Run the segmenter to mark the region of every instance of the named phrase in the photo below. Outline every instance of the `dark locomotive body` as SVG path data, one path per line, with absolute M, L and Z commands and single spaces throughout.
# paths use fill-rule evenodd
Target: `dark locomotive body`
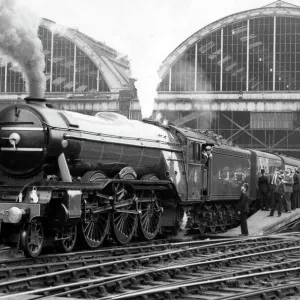
M 134 235 L 150 240 L 160 232 L 175 232 L 180 227 L 201 232 L 209 231 L 214 232 L 217 228 L 223 230 L 237 223 L 236 203 L 240 195 L 240 187 L 245 182 L 250 183 L 250 196 L 253 201 L 258 197 L 256 188 L 260 169 L 264 168 L 267 174 L 273 174 L 275 167 L 283 169 L 300 165 L 298 160 L 257 151 L 246 150 L 220 143 L 211 136 L 192 130 L 163 125 L 156 122 L 142 122 L 129 120 L 125 117 L 114 113 L 100 113 L 95 117 L 49 108 L 44 99 L 27 99 L 27 103 L 9 106 L 0 113 L 0 139 L 1 143 L 0 160 L 1 175 L 0 200 L 1 241 L 17 243 L 29 256 L 37 256 L 46 242 L 58 244 L 64 252 L 73 250 L 78 234 L 86 247 L 93 249 L 100 246 L 107 236 L 111 236 L 120 244 L 128 244 Z M 213 146 L 213 156 L 207 163 L 202 156 L 202 150 L 208 145 Z

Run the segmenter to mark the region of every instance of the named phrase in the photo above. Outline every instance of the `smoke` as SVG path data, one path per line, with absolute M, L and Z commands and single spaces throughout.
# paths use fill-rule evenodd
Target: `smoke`
M 43 72 L 45 67 L 45 63 L 42 44 L 37 34 L 40 21 L 31 11 L 29 11 L 27 6 L 23 5 L 17 0 L 0 0 L 0 19 L 1 23 L 0 30 L 0 48 L 2 53 L 12 60 L 17 62 L 26 79 L 26 89 L 30 96 L 35 97 L 44 97 L 44 93 L 46 84 L 46 80 Z
M 99 34 L 99 39 L 104 40 L 110 45 L 122 52 L 127 54 L 130 59 L 132 77 L 137 80 L 135 84 L 143 118 L 147 118 L 151 116 L 153 111 L 155 99 L 157 96 L 157 88 L 162 79 L 158 74 L 158 70 L 164 59 L 186 38 L 193 33 L 193 29 L 189 29 L 187 34 L 187 27 L 181 24 L 187 23 L 182 19 L 185 12 L 186 16 L 193 5 L 183 0 L 177 0 L 175 6 L 174 2 L 169 0 L 165 1 L 154 0 L 150 1 L 141 1 L 137 0 L 125 1 L 111 0 L 106 6 L 107 9 L 113 6 L 113 16 L 120 21 L 115 23 L 115 32 L 111 20 L 101 20 L 101 22 L 107 21 L 111 26 L 104 26 L 108 28 L 108 32 Z M 103 36 L 109 33 L 108 37 Z M 80 27 L 81 31 L 86 32 Z
M 55 23 L 54 23 L 50 25 L 50 29 L 54 34 L 58 34 L 58 35 L 62 36 L 67 32 L 68 28 L 66 26 Z M 77 30 L 77 28 L 72 28 L 75 30 Z
M 160 123 L 165 126 L 168 126 L 169 125 L 169 121 L 164 117 L 162 113 L 158 112 L 156 112 L 155 121 L 156 121 Z
M 158 74 L 158 69 L 164 57 L 162 54 L 156 51 L 149 51 L 155 44 L 159 44 L 157 37 L 159 36 L 155 33 L 155 29 L 153 27 L 153 32 L 148 34 L 148 38 L 144 40 L 141 44 L 130 52 L 130 56 L 132 57 L 131 66 L 132 73 L 133 77 L 137 79 L 135 85 L 137 89 L 137 93 L 141 108 L 142 116 L 144 118 L 150 117 L 154 108 L 154 101 L 157 94 L 156 89 L 161 79 Z M 143 53 L 143 56 L 140 54 Z
M 188 229 L 187 231 L 188 216 L 186 211 L 185 210 L 181 220 L 180 221 L 179 226 L 179 230 L 177 234 L 174 238 L 177 239 L 184 239 L 188 238 L 186 236 Z
M 188 219 L 188 217 L 186 211 L 184 211 L 183 217 L 181 221 L 180 228 L 181 230 L 185 230 L 186 228 L 187 223 Z

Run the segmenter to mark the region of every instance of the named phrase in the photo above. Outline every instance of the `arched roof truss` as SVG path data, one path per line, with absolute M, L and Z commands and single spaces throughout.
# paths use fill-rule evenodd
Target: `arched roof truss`
M 206 26 L 189 37 L 174 50 L 163 62 L 159 70 L 159 74 L 162 81 L 157 90 L 162 91 L 255 91 L 300 90 L 300 38 L 297 33 L 300 29 L 300 7 L 292 5 L 282 1 L 278 1 L 264 7 L 234 14 L 221 19 Z
M 82 51 L 86 55 L 87 55 L 99 70 L 105 81 L 108 87 L 111 92 L 118 91 L 127 87 L 129 82 L 130 68 L 129 63 L 126 59 L 117 57 L 119 56 L 118 52 L 111 48 L 101 43 L 94 40 L 75 29 L 69 28 L 64 28 L 55 23 L 51 21 L 46 19 L 42 19 L 40 26 L 44 27 L 49 30 L 55 34 L 58 34 L 65 38 L 74 44 L 78 49 L 78 51 Z

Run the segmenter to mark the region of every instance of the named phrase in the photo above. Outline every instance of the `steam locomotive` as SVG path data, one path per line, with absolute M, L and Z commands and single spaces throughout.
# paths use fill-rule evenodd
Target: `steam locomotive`
M 1 242 L 17 245 L 27 256 L 34 257 L 39 255 L 43 247 L 49 243 L 58 246 L 64 252 L 72 252 L 79 236 L 83 244 L 90 249 L 98 248 L 109 235 L 120 245 L 128 244 L 134 236 L 148 240 L 154 239 L 159 232 L 174 233 L 184 224 L 186 230 L 195 230 L 201 233 L 208 231 L 224 230 L 237 223 L 236 204 L 240 194 L 240 187 L 245 181 L 250 184 L 250 199 L 257 199 L 256 185 L 260 169 L 264 168 L 269 175 L 276 168 L 282 169 L 299 166 L 300 161 L 295 159 L 263 152 L 243 149 L 225 144 L 202 132 L 147 120 L 141 121 L 129 120 L 124 116 L 114 113 L 99 113 L 94 117 L 72 112 L 59 110 L 49 107 L 45 99 L 26 97 L 26 103 L 11 105 L 0 112 L 0 171 L 0 206 Z M 202 154 L 203 149 L 208 146 L 213 147 L 212 158 L 206 162 Z

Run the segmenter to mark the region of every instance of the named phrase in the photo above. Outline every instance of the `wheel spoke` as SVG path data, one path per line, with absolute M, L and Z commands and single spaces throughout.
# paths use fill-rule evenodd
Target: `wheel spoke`
M 76 225 L 72 225 L 74 226 L 67 226 L 63 227 L 62 232 L 62 239 L 60 242 L 60 247 L 62 250 L 63 251 L 67 253 L 67 252 L 71 252 L 74 248 L 77 240 L 77 229 Z
M 44 238 L 42 225 L 39 221 L 35 220 L 28 224 L 26 230 L 25 228 L 25 232 L 23 242 L 23 247 L 25 255 L 31 257 L 35 257 L 39 255 L 41 251 L 43 246 L 43 242 Z
M 123 233 L 124 225 L 125 221 L 122 215 L 121 216 L 119 222 L 117 223 L 117 227 L 120 232 Z
M 141 197 L 139 199 L 143 200 L 144 201 L 146 200 L 148 202 L 140 202 L 139 205 L 139 211 L 141 212 L 139 216 L 140 230 L 145 239 L 149 240 L 154 239 L 159 229 L 161 215 L 157 194 L 153 191 L 150 192 L 152 193 L 141 193 Z
M 125 212 L 124 213 L 120 212 L 117 212 L 113 214 L 112 221 L 112 225 L 113 233 L 114 237 L 119 244 L 125 244 L 129 243 L 132 238 L 134 232 L 136 227 L 136 222 L 137 218 L 136 214 L 133 214 Z M 127 211 L 129 210 L 133 210 L 135 206 L 133 205 L 128 205 L 123 208 L 123 209 Z M 135 197 L 131 197 L 129 198 L 133 199 Z M 129 199 L 124 199 L 124 200 L 128 200 Z M 126 194 L 125 192 L 124 195 Z
M 120 219 L 124 218 L 123 217 L 122 213 L 119 213 L 119 215 L 115 214 L 114 221 L 115 219 L 115 223 L 118 223 Z
M 85 214 L 86 216 L 84 222 L 80 223 L 78 227 L 81 238 L 84 243 L 88 248 L 93 249 L 97 248 L 103 243 L 109 232 L 110 222 L 110 212 L 106 211 L 95 214 L 92 212 L 96 209 L 98 209 L 103 202 L 101 197 L 95 197 L 92 193 L 82 204 L 85 210 Z M 88 171 L 82 178 L 82 182 L 98 182 L 108 178 L 104 173 L 98 171 Z
M 91 234 L 93 222 L 90 222 L 88 228 L 87 235 L 90 239 L 91 238 Z

